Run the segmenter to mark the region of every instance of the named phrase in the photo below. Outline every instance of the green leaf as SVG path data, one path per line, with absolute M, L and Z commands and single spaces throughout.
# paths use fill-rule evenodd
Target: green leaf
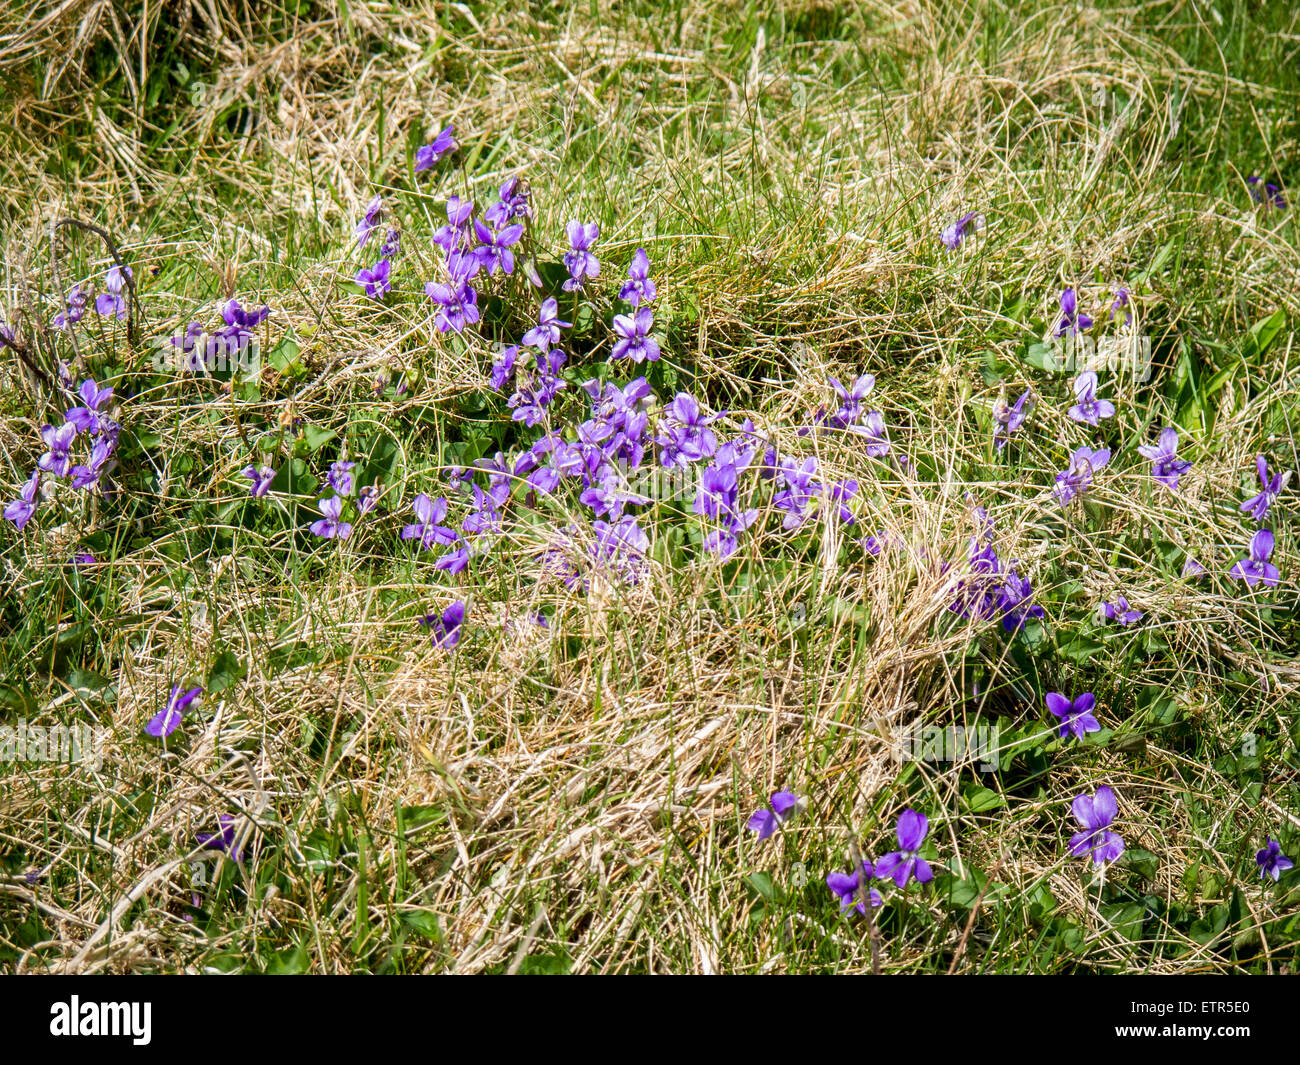
M 309 425 L 304 428 L 302 442 L 307 452 L 314 454 L 337 436 L 335 431 L 315 426 Z
M 299 975 L 307 973 L 310 967 L 310 956 L 305 948 L 301 946 L 296 946 L 276 953 L 266 967 L 265 971 L 267 975 Z
M 775 901 L 777 893 L 770 875 L 764 872 L 757 872 L 744 877 L 744 882 L 756 895 L 769 902 Z
M 1059 653 L 1063 656 L 1078 664 L 1088 664 L 1104 650 L 1104 644 L 1083 634 L 1077 634 L 1059 647 Z
M 223 651 L 216 658 L 209 672 L 208 677 L 207 689 L 210 694 L 214 694 L 227 690 L 244 678 L 247 673 L 247 668 L 233 652 Z
M 968 785 L 963 793 L 963 801 L 971 813 L 981 813 L 999 809 L 1007 805 L 1003 796 L 989 788 L 977 785 Z
M 402 923 L 424 938 L 436 943 L 441 943 L 443 934 L 437 915 L 427 910 L 406 910 L 401 915 Z
M 1029 345 L 1022 357 L 1024 361 L 1035 368 L 1049 372 L 1062 372 L 1062 360 L 1052 345 L 1036 342 Z

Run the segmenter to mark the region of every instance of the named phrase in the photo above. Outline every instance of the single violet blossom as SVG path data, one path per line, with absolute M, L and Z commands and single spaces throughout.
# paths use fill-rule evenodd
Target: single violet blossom
M 864 883 L 869 882 L 873 875 L 873 866 L 868 862 L 862 861 L 859 869 L 849 874 L 839 873 L 828 874 L 826 878 L 827 885 L 840 901 L 842 914 L 856 908 L 859 913 L 865 916 L 867 912 L 862 896 Z M 883 905 L 883 898 L 875 887 L 870 887 L 867 892 L 872 908 L 878 908 Z
M 660 346 L 650 333 L 653 328 L 653 314 L 649 306 L 640 306 L 633 315 L 616 315 L 613 320 L 613 328 L 620 338 L 613 346 L 610 356 L 610 361 L 628 358 L 637 363 L 645 361 L 657 361 L 660 356 Z
M 5 508 L 3 516 L 20 530 L 24 528 L 36 510 L 36 498 L 39 487 L 39 471 L 34 471 L 31 476 L 23 485 L 19 493 L 19 499 L 10 502 Z
M 964 214 L 953 223 L 943 228 L 940 233 L 940 241 L 948 250 L 958 250 L 962 245 L 969 231 L 978 231 L 984 228 L 984 218 L 977 212 L 972 211 Z
M 359 489 L 357 497 L 357 507 L 358 513 L 363 515 L 369 513 L 377 503 L 380 495 L 380 486 L 377 482 Z
M 521 181 L 517 174 L 507 179 L 499 188 L 498 201 L 485 211 L 485 218 L 493 227 L 500 228 L 505 226 L 513 220 L 521 218 L 526 219 L 533 216 L 529 202 L 530 191 L 527 185 Z
M 430 143 L 422 146 L 417 150 L 415 158 L 415 172 L 420 173 L 431 169 L 438 160 L 448 153 L 456 149 L 458 145 L 453 136 L 454 127 L 449 125 L 438 133 Z
M 918 883 L 927 883 L 933 879 L 933 872 L 925 859 L 919 857 L 919 850 L 928 831 L 928 818 L 924 815 L 908 807 L 900 814 L 896 828 L 896 837 L 901 850 L 884 855 L 875 863 L 875 876 L 880 879 L 892 879 L 902 889 L 913 875 Z
M 619 291 L 619 299 L 629 303 L 635 308 L 656 301 L 657 289 L 653 280 L 649 278 L 649 260 L 644 248 L 638 248 L 628 269 L 628 279 Z
M 352 472 L 356 465 L 354 461 L 335 461 L 331 465 L 326 475 L 326 482 L 339 496 L 350 496 L 354 488 L 354 476 Z
M 76 426 L 78 432 L 88 432 L 95 434 L 100 432 L 101 413 L 111 399 L 114 391 L 112 387 L 100 388 L 92 378 L 81 383 L 78 394 L 84 405 L 69 409 L 66 413 L 66 420 Z
M 1240 506 L 1241 512 L 1250 514 L 1255 521 L 1261 523 L 1266 519 L 1272 505 L 1280 495 L 1289 480 L 1289 473 L 1277 472 L 1270 478 L 1266 457 L 1261 454 L 1257 456 L 1256 467 L 1263 491 Z
M 241 475 L 250 481 L 249 495 L 253 498 L 262 498 L 267 495 L 276 472 L 267 465 L 251 465 L 241 470 Z
M 75 424 L 66 420 L 57 430 L 53 425 L 42 426 L 40 431 L 42 439 L 49 450 L 38 459 L 38 467 L 58 477 L 66 476 L 71 468 L 72 462 L 69 452 L 78 432 Z
M 1110 310 L 1109 319 L 1113 320 L 1119 310 L 1128 308 L 1130 301 L 1130 294 L 1128 289 L 1124 287 L 1119 287 L 1114 290 L 1114 299 Z M 1130 324 L 1132 320 L 1132 311 L 1125 310 L 1124 326 Z
M 429 281 L 425 287 L 426 295 L 440 306 L 435 321 L 435 328 L 442 333 L 450 331 L 462 333 L 466 325 L 476 323 L 481 319 L 477 303 L 477 294 L 473 288 L 461 281 L 448 284 Z
M 466 601 L 460 600 L 454 602 L 439 614 L 430 614 L 418 619 L 420 625 L 430 629 L 433 646 L 451 651 L 460 642 L 466 610 Z
M 595 223 L 584 224 L 574 220 L 567 223 L 566 232 L 571 248 L 563 257 L 564 264 L 570 276 L 563 284 L 563 289 L 570 292 L 581 291 L 587 280 L 597 278 L 600 273 L 600 263 L 591 250 L 600 233 L 599 225 Z
M 349 523 L 340 521 L 343 503 L 343 498 L 337 495 L 317 501 L 323 518 L 311 524 L 310 529 L 313 535 L 323 538 L 345 540 L 350 536 L 353 526 Z
M 418 539 L 422 547 L 427 550 L 435 544 L 449 545 L 457 541 L 459 537 L 455 530 L 440 524 L 446 517 L 449 508 L 446 499 L 442 497 L 432 500 L 426 493 L 419 493 L 412 502 L 412 508 L 417 519 L 416 523 L 406 525 L 399 534 L 402 540 Z
M 1073 699 L 1055 692 L 1048 692 L 1046 696 L 1046 703 L 1053 716 L 1060 720 L 1059 737 L 1064 740 L 1070 736 L 1082 740 L 1086 733 L 1101 731 L 1101 726 L 1092 712 L 1095 704 L 1095 697 L 1093 693 L 1087 692 Z
M 1056 474 L 1053 496 L 1063 505 L 1067 504 L 1091 485 L 1095 472 L 1108 464 L 1111 456 L 1109 449 L 1099 449 L 1095 451 L 1086 445 L 1075 450 L 1072 454 L 1069 468 Z
M 359 269 L 355 277 L 355 283 L 364 289 L 367 296 L 372 299 L 381 300 L 391 289 L 390 275 L 391 269 L 391 262 L 386 258 L 381 258 L 371 267 Z
M 172 686 L 167 705 L 149 721 L 145 728 L 146 733 L 157 738 L 170 736 L 178 726 L 189 707 L 203 692 L 202 687 L 196 687 L 183 692 L 180 684 Z
M 993 408 L 994 428 L 993 437 L 998 450 L 1002 450 L 1010 439 L 1011 435 L 1022 427 L 1028 415 L 1026 404 L 1031 395 L 1031 391 L 1026 389 L 1013 404 L 1008 405 L 1002 396 L 995 403 Z
M 1074 288 L 1066 288 L 1060 296 L 1061 318 L 1056 331 L 1056 337 L 1068 336 L 1073 337 L 1093 326 L 1093 318 L 1077 310 L 1077 298 Z
M 76 283 L 68 293 L 66 300 L 66 310 L 62 311 L 55 315 L 51 323 L 52 327 L 57 330 L 66 330 L 73 324 L 80 322 L 85 313 L 87 305 L 87 297 L 80 283 Z
M 1280 570 L 1269 561 L 1275 546 L 1275 537 L 1269 529 L 1260 529 L 1255 533 L 1250 542 L 1247 556 L 1240 559 L 1229 569 L 1229 576 L 1244 580 L 1248 587 L 1253 588 L 1258 582 L 1270 587 L 1278 585 L 1280 578 Z
M 1247 180 L 1253 201 L 1257 203 L 1280 209 L 1286 208 L 1287 202 L 1279 186 L 1273 183 L 1264 182 L 1258 175 L 1251 175 Z
M 107 271 L 105 278 L 105 291 L 96 298 L 95 305 L 96 312 L 103 317 L 113 317 L 124 321 L 127 313 L 125 300 L 121 294 L 133 276 L 132 268 L 115 265 Z
M 239 862 L 242 857 L 242 850 L 235 846 L 236 832 L 236 818 L 232 815 L 224 814 L 219 816 L 218 821 L 221 830 L 217 833 L 199 833 L 195 835 L 196 842 L 208 848 L 220 851 L 228 855 L 232 860 Z
M 791 819 L 799 813 L 800 801 L 791 791 L 778 791 L 770 796 L 770 809 L 759 809 L 752 814 L 746 823 L 746 828 L 757 833 L 760 841 L 770 838 L 780 825 Z
M 1143 617 L 1143 612 L 1131 607 L 1126 597 L 1120 595 L 1112 602 L 1102 602 L 1101 613 L 1107 620 L 1116 621 L 1122 626 L 1126 627 L 1135 623 Z
M 1282 853 L 1280 845 L 1276 839 L 1269 837 L 1265 848 L 1258 851 L 1256 855 L 1256 859 L 1261 880 L 1266 876 L 1271 876 L 1276 883 L 1280 878 L 1281 873 L 1294 867 L 1294 863 Z
M 107 436 L 102 436 L 94 443 L 87 465 L 76 464 L 70 469 L 69 474 L 73 487 L 81 489 L 89 489 L 97 485 L 101 476 L 109 465 L 115 446 L 115 440 Z
M 1177 489 L 1180 477 L 1192 467 L 1192 461 L 1178 459 L 1177 454 L 1179 435 L 1175 427 L 1166 427 L 1161 430 L 1157 445 L 1140 445 L 1137 450 L 1142 455 L 1153 462 L 1152 475 L 1153 479 L 1171 489 Z
M 481 266 L 491 275 L 499 271 L 507 275 L 512 274 L 514 267 L 514 254 L 511 249 L 523 236 L 523 226 L 518 223 L 511 224 L 495 231 L 479 218 L 473 220 L 474 231 L 481 245 L 474 251 Z
M 355 231 L 358 249 L 364 248 L 385 212 L 383 207 L 381 195 L 376 194 L 368 205 L 361 220 L 356 224 Z
M 829 377 L 828 380 L 841 404 L 833 416 L 835 421 L 845 426 L 857 423 L 865 414 L 863 401 L 875 387 L 875 378 L 873 374 L 865 373 L 858 376 L 850 387 L 846 388 L 836 377 Z
M 1077 377 L 1073 385 L 1076 402 L 1068 411 L 1068 416 L 1077 422 L 1097 427 L 1101 420 L 1108 419 L 1115 415 L 1115 406 L 1107 400 L 1099 400 L 1096 395 L 1098 380 L 1096 371 L 1086 370 Z
M 1085 830 L 1072 835 L 1070 843 L 1071 854 L 1076 857 L 1091 855 L 1094 864 L 1101 865 L 1108 861 L 1114 861 L 1124 852 L 1125 844 L 1121 837 L 1108 829 L 1118 814 L 1118 804 L 1113 790 L 1108 786 L 1099 787 L 1094 796 L 1083 794 L 1076 796 L 1072 804 L 1072 811 L 1078 823 Z
M 559 344 L 561 337 L 561 329 L 570 327 L 571 323 L 558 319 L 558 303 L 554 297 L 548 297 L 541 305 L 538 315 L 538 324 L 523 335 L 521 344 L 545 352 Z

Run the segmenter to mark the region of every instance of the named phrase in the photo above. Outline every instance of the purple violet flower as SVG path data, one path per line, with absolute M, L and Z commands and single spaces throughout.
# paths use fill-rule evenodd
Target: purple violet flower
M 101 436 L 94 444 L 87 465 L 74 465 L 69 472 L 73 487 L 81 489 L 89 489 L 97 485 L 100 477 L 109 463 L 115 446 L 115 440 L 108 436 Z
M 421 546 L 427 550 L 435 544 L 449 545 L 459 540 L 459 535 L 455 530 L 440 524 L 446 517 L 449 508 L 446 499 L 442 497 L 432 500 L 427 494 L 421 493 L 413 499 L 412 507 L 418 522 L 404 526 L 400 534 L 402 540 L 419 539 Z
M 653 314 L 649 306 L 640 306 L 633 315 L 616 315 L 613 320 L 613 328 L 620 338 L 613 346 L 610 356 L 610 362 L 630 357 L 636 364 L 647 360 L 658 361 L 660 354 L 660 347 L 657 341 L 650 335 L 653 328 Z
M 49 450 L 38 459 L 38 467 L 58 477 L 67 476 L 72 464 L 69 452 L 78 432 L 75 424 L 67 420 L 63 425 L 56 429 L 53 425 L 42 426 L 40 431 L 42 439 Z
M 529 202 L 530 193 L 527 185 L 521 183 L 519 177 L 516 175 L 509 178 L 499 187 L 499 201 L 485 211 L 486 220 L 498 229 L 519 218 L 528 219 L 532 214 Z
M 1267 529 L 1259 529 L 1250 540 L 1247 557 L 1240 558 L 1230 569 L 1228 575 L 1245 581 L 1248 587 L 1252 588 L 1260 582 L 1269 587 L 1276 586 L 1280 579 L 1279 569 L 1268 561 L 1276 545 L 1273 533 Z
M 1272 505 L 1280 495 L 1289 480 L 1289 473 L 1278 472 L 1270 478 L 1266 458 L 1261 454 L 1257 456 L 1256 467 L 1263 491 L 1240 506 L 1240 510 L 1251 515 L 1257 523 L 1262 523 L 1267 517 Z
M 1261 880 L 1266 876 L 1271 876 L 1275 882 L 1279 881 L 1281 873 L 1294 867 L 1294 863 L 1282 853 L 1280 845 L 1276 839 L 1269 837 L 1266 848 L 1260 850 L 1255 854 Z
M 66 330 L 73 324 L 78 323 L 84 315 L 87 307 L 87 297 L 80 283 L 76 283 L 68 293 L 66 303 L 66 310 L 56 314 L 51 323 L 52 327 L 57 330 Z
M 352 472 L 357 463 L 350 461 L 334 461 L 326 475 L 326 483 L 338 494 L 342 496 L 351 496 L 354 486 L 354 478 Z
M 862 897 L 862 885 L 873 877 L 873 867 L 869 862 L 863 861 L 859 869 L 850 874 L 832 873 L 827 875 L 826 880 L 827 885 L 841 902 L 841 915 L 854 908 L 865 917 L 867 910 Z M 870 887 L 867 892 L 872 908 L 878 908 L 883 905 L 883 898 L 875 887 Z
M 463 200 L 457 196 L 453 195 L 448 198 L 445 207 L 448 223 L 434 232 L 432 239 L 449 256 L 464 247 L 468 242 L 468 236 L 474 205 L 472 200 Z
M 105 291 L 96 298 L 95 307 L 97 314 L 106 317 L 115 317 L 119 320 L 126 320 L 126 303 L 121 294 L 133 275 L 131 268 L 114 265 L 105 274 Z
M 562 328 L 569 328 L 571 323 L 558 319 L 558 303 L 554 297 L 548 297 L 541 305 L 538 316 L 538 324 L 525 333 L 521 341 L 522 345 L 536 348 L 544 353 L 560 343 Z
M 477 323 L 480 319 L 480 314 L 477 304 L 477 292 L 463 281 L 446 284 L 429 281 L 425 287 L 426 295 L 440 306 L 435 321 L 435 328 L 442 333 L 450 331 L 461 333 L 467 324 Z
M 372 299 L 382 300 L 384 296 L 391 288 L 390 276 L 391 264 L 387 258 L 381 258 L 373 267 L 359 269 L 355 277 L 355 283 L 364 289 L 367 296 Z
M 241 861 L 243 851 L 235 846 L 236 827 L 236 819 L 233 815 L 223 814 L 218 819 L 220 829 L 219 833 L 199 833 L 195 835 L 196 842 L 208 848 L 218 850 L 223 852 L 236 862 Z
M 909 879 L 914 876 L 918 883 L 927 883 L 933 879 L 933 873 L 928 863 L 917 855 L 928 830 L 928 820 L 925 815 L 909 808 L 900 813 L 896 828 L 896 836 L 901 850 L 886 854 L 875 863 L 875 876 L 880 879 L 893 879 L 899 888 L 905 887 Z
M 1119 287 L 1114 290 L 1114 300 L 1111 307 L 1109 319 L 1113 320 L 1117 312 L 1121 309 L 1127 308 L 1130 302 L 1130 294 L 1128 289 L 1123 287 Z M 1130 324 L 1132 320 L 1132 312 L 1126 310 L 1125 314 L 1124 323 L 1126 325 Z
M 1131 607 L 1126 597 L 1120 595 L 1112 602 L 1102 602 L 1101 613 L 1107 620 L 1116 621 L 1122 626 L 1126 627 L 1135 623 L 1143 617 L 1143 612 Z
M 1114 861 L 1124 852 L 1125 844 L 1121 837 L 1109 829 L 1118 813 L 1117 801 L 1113 790 L 1108 786 L 1102 786 L 1096 791 L 1095 796 L 1080 794 L 1073 799 L 1072 810 L 1078 823 L 1084 830 L 1073 835 L 1070 842 L 1071 854 L 1076 857 L 1091 855 L 1094 864 L 1101 865 L 1108 861 Z
M 1171 489 L 1177 489 L 1180 477 L 1192 467 L 1192 462 L 1177 458 L 1179 435 L 1175 427 L 1166 427 L 1161 430 L 1157 445 L 1140 445 L 1137 450 L 1142 455 L 1153 462 L 1152 476 L 1155 480 Z
M 417 620 L 420 625 L 430 630 L 433 646 L 446 650 L 450 650 L 456 647 L 460 641 L 466 612 L 466 604 L 464 600 L 455 601 L 439 614 L 429 614 Z
M 1076 378 L 1073 388 L 1077 403 L 1068 410 L 1069 417 L 1075 421 L 1097 427 L 1100 421 L 1112 417 L 1115 413 L 1115 406 L 1107 400 L 1097 400 L 1096 394 L 1098 379 L 1095 371 L 1086 370 Z
M 39 471 L 34 471 L 29 479 L 25 482 L 20 490 L 19 499 L 9 503 L 3 513 L 4 517 L 15 525 L 19 530 L 23 529 L 30 519 L 36 508 L 36 497 L 39 486 Z
M 355 231 L 358 249 L 364 248 L 374 230 L 378 227 L 379 221 L 385 212 L 382 203 L 382 195 L 376 194 L 367 207 L 361 220 L 356 224 Z
M 1093 326 L 1093 320 L 1090 316 L 1077 311 L 1077 298 L 1074 288 L 1066 288 L 1060 296 L 1061 318 L 1056 331 L 1056 337 L 1068 336 L 1073 337 Z
M 996 401 L 993 408 L 993 417 L 995 422 L 993 436 L 997 449 L 1002 450 L 1008 442 L 1012 434 L 1021 428 L 1028 416 L 1028 411 L 1024 408 L 1032 392 L 1026 389 L 1013 404 L 1007 405 L 1004 395 Z
M 324 517 L 320 520 L 312 523 L 310 527 L 312 534 L 321 538 L 346 540 L 350 536 L 353 526 L 349 523 L 340 521 L 343 502 L 342 496 L 332 496 L 318 501 L 319 508 Z
M 1051 692 L 1046 694 L 1047 706 L 1052 715 L 1061 721 L 1058 737 L 1065 739 L 1072 735 L 1081 741 L 1086 733 L 1101 731 L 1101 726 L 1092 712 L 1095 702 L 1095 697 L 1091 692 L 1084 693 L 1073 700 L 1059 693 Z
M 1091 485 L 1095 472 L 1107 465 L 1111 457 L 1109 449 L 1094 450 L 1084 445 L 1072 453 L 1069 469 L 1056 474 L 1056 484 L 1053 490 L 1054 497 L 1064 506 Z
M 791 791 L 778 791 L 770 796 L 770 809 L 759 809 L 752 814 L 746 823 L 746 828 L 757 833 L 760 841 L 770 838 L 780 825 L 791 819 L 799 813 L 799 800 Z
M 438 133 L 430 144 L 421 146 L 417 151 L 415 157 L 415 170 L 417 174 L 431 169 L 440 158 L 457 148 L 457 143 L 453 138 L 454 127 L 449 125 Z
M 266 496 L 275 476 L 275 471 L 267 465 L 256 466 L 251 465 L 241 470 L 241 475 L 251 481 L 249 495 L 253 498 L 262 498 Z
M 182 685 L 174 685 L 171 690 L 167 705 L 149 721 L 145 728 L 146 733 L 157 738 L 170 736 L 178 726 L 189 707 L 203 692 L 202 687 L 196 687 L 182 693 Z
M 564 255 L 563 260 L 570 277 L 562 286 L 565 291 L 582 291 L 587 280 L 597 278 L 600 273 L 600 263 L 591 251 L 591 247 L 599 237 L 600 229 L 597 223 L 584 224 L 575 220 L 568 223 L 566 230 L 571 250 Z
M 66 420 L 76 426 L 78 432 L 100 433 L 101 412 L 110 401 L 114 391 L 112 387 L 100 388 L 92 378 L 81 383 L 77 393 L 85 405 L 69 409 L 66 413 Z
M 943 228 L 940 233 L 940 241 L 948 250 L 956 250 L 960 248 L 967 234 L 968 229 L 978 231 L 984 228 L 984 219 L 976 212 L 971 211 L 963 215 L 955 222 Z
M 1280 209 L 1286 208 L 1287 202 L 1279 186 L 1273 183 L 1263 183 L 1262 192 L 1260 187 L 1262 180 L 1258 175 L 1251 175 L 1247 180 L 1253 201 L 1258 204 L 1260 203 Z
M 840 401 L 840 405 L 830 421 L 833 426 L 837 423 L 841 428 L 857 423 L 864 415 L 863 400 L 874 390 L 875 380 L 874 374 L 864 373 L 857 377 L 850 388 L 846 388 L 836 377 L 828 377 L 829 382 Z
M 657 290 L 654 282 L 649 277 L 649 260 L 644 248 L 639 248 L 633 258 L 628 270 L 628 280 L 619 291 L 619 299 L 630 303 L 634 308 L 654 302 L 657 296 Z
M 514 268 L 514 253 L 510 250 L 523 236 L 523 226 L 517 222 L 495 231 L 484 222 L 477 218 L 473 220 L 474 231 L 481 245 L 474 252 L 479 262 L 490 276 L 499 271 L 508 275 L 512 273 Z

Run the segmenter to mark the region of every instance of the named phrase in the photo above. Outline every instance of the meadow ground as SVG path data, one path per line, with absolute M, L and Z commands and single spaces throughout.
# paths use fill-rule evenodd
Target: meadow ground
M 1297 469 L 1300 158 L 1300 8 L 1226 0 L 1094 4 L 886 2 L 285 3 L 59 0 L 0 13 L 0 205 L 3 233 L 0 477 L 10 508 L 0 534 L 0 968 L 23 972 L 1294 972 L 1300 940 L 1300 873 L 1256 862 L 1271 838 L 1292 858 L 1300 848 L 1296 491 L 1284 476 L 1250 513 L 1261 454 L 1269 477 Z M 434 241 L 455 195 L 485 214 L 514 174 L 530 192 L 485 228 L 442 235 L 467 247 L 521 224 L 512 271 L 474 274 L 479 321 L 454 330 L 458 261 Z M 882 904 L 867 916 L 839 905 L 857 861 L 886 862 L 903 810 L 925 813 L 928 883 L 874 879 Z M 188 370 L 170 342 L 191 324 L 255 342 L 259 363 Z M 614 358 L 620 327 L 645 354 L 623 285 L 638 248 L 648 254 L 657 359 Z M 563 367 L 507 355 L 555 295 Z M 599 277 L 570 292 L 572 220 L 598 224 Z M 52 759 L 48 728 L 90 727 L 94 758 Z M 1075 845 L 1074 799 L 1106 787 L 1119 809 L 1083 811 L 1102 835 Z M 447 500 L 443 529 L 401 538 L 418 495 Z M 768 839 L 746 826 L 775 792 L 801 800 Z M 1072 413 L 1083 358 L 1096 358 L 1101 409 Z M 1096 696 L 1063 739 L 1047 696 Z M 176 686 L 204 691 L 179 719 L 145 732 Z M 1182 467 L 1139 453 L 1175 427 Z M 385 213 L 362 248 L 356 226 L 377 194 Z M 390 289 L 356 284 L 385 248 Z M 74 390 L 87 378 L 114 389 L 97 410 Z M 448 125 L 457 144 L 428 167 L 426 146 Z M 266 465 L 275 476 L 256 497 L 242 471 Z M 66 464 L 56 430 L 81 405 Z M 645 378 L 648 395 L 600 393 Z

